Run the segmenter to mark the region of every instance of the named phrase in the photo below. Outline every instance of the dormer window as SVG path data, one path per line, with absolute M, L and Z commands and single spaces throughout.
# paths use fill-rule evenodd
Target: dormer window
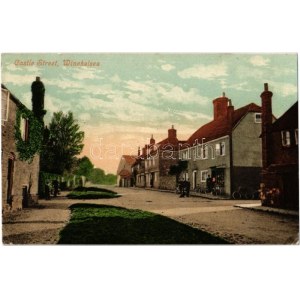
M 282 143 L 283 146 L 285 147 L 289 147 L 291 144 L 290 132 L 288 131 L 281 131 Z

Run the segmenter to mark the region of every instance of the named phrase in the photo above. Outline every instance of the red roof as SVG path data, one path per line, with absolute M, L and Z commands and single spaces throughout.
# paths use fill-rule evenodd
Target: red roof
M 132 165 L 135 163 L 136 159 L 136 157 L 129 155 L 123 155 L 122 158 L 124 158 L 127 164 Z
M 186 145 L 193 146 L 198 139 L 198 143 L 202 143 L 202 138 L 205 139 L 205 142 L 219 138 L 228 135 L 231 131 L 231 127 L 226 116 L 212 121 L 206 124 L 201 127 L 195 132 L 192 135 L 186 142 Z M 233 121 L 232 128 L 234 128 L 243 117 L 249 112 L 261 112 L 261 107 L 253 103 L 252 103 L 233 111 Z
M 131 177 L 131 174 L 128 170 L 124 169 L 120 171 L 119 174 L 121 177 L 126 178 Z

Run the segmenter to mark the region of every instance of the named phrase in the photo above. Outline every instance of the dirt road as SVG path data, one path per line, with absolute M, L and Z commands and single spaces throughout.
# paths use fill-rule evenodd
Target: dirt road
M 132 209 L 138 209 L 145 210 L 160 214 L 174 219 L 178 221 L 209 232 L 224 238 L 229 241 L 236 244 L 293 244 L 298 241 L 299 221 L 297 217 L 292 217 L 263 212 L 253 211 L 245 209 L 234 207 L 235 204 L 250 203 L 258 203 L 258 201 L 252 200 L 210 200 L 197 197 L 183 198 L 179 198 L 177 194 L 162 192 L 129 188 L 114 188 L 122 197 L 113 199 L 93 200 L 71 200 L 61 197 L 49 201 L 43 200 L 39 200 L 40 208 L 36 208 L 26 209 L 11 216 L 3 218 L 3 243 L 8 244 L 55 244 L 59 238 L 59 232 L 69 220 L 70 214 L 68 207 L 72 204 L 81 202 L 88 203 L 95 203 L 120 206 Z

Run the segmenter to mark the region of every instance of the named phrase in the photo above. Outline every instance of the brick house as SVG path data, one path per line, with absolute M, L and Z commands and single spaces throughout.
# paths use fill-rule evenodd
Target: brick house
M 117 182 L 120 187 L 132 187 L 134 184 L 132 173 L 132 167 L 135 163 L 137 158 L 129 155 L 123 155 L 120 160 L 119 165 L 117 171 Z
M 268 90 L 267 82 L 261 95 L 262 107 L 262 132 L 261 136 L 262 142 L 262 150 L 261 197 L 263 205 L 289 209 L 299 210 L 299 178 L 298 155 L 298 101 L 279 118 L 274 123 L 272 120 L 272 99 L 273 93 Z
M 195 132 L 190 137 L 187 141 L 181 148 L 179 152 L 180 159 L 189 161 L 187 170 L 183 176 L 191 181 L 191 189 L 206 187 L 206 180 L 208 176 L 215 179 L 223 194 L 229 196 L 240 187 L 246 188 L 251 191 L 258 190 L 259 187 L 261 167 L 261 141 L 259 137 L 261 133 L 261 108 L 253 102 L 236 110 L 232 104 L 231 100 L 226 97 L 224 92 L 223 96 L 213 100 L 214 116 L 212 121 L 202 126 Z
M 133 167 L 133 171 L 135 175 L 136 186 L 143 187 L 165 189 L 173 190 L 176 186 L 176 177 L 169 174 L 170 168 L 172 165 L 176 165 L 178 162 L 178 152 L 180 145 L 185 142 L 179 141 L 177 137 L 177 131 L 172 124 L 172 128 L 168 129 L 168 137 L 161 141 L 156 144 L 152 135 L 151 139 L 149 144 L 146 144 L 141 153 L 139 148 L 138 155 L 138 159 L 136 163 Z
M 3 212 L 21 209 L 37 203 L 38 199 L 38 191 L 39 169 L 40 157 L 38 153 L 32 155 L 31 159 L 26 159 L 22 158 L 17 148 L 16 136 L 17 124 L 19 124 L 19 130 L 21 142 L 25 145 L 25 149 L 31 146 L 30 139 L 32 138 L 31 133 L 31 129 L 33 126 L 32 118 L 41 120 L 39 115 L 37 116 L 33 113 L 2 84 L 1 87 L 2 114 L 1 125 L 2 133 L 2 210 Z M 43 123 L 39 123 L 42 135 Z M 17 119 L 20 113 L 19 122 Z M 33 91 L 33 100 L 35 96 Z

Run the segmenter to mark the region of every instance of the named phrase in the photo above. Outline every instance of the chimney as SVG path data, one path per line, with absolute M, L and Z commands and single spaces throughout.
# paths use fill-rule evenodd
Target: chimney
M 272 151 L 271 146 L 271 136 L 272 114 L 272 98 L 273 94 L 272 92 L 268 90 L 268 83 L 264 83 L 264 91 L 260 94 L 261 99 L 262 115 L 261 114 L 262 124 L 262 131 L 261 135 L 262 139 L 262 161 L 263 169 L 265 169 L 270 165 L 271 159 L 271 155 L 270 155 Z
M 225 92 L 223 92 L 222 95 L 222 97 L 216 98 L 217 99 L 213 100 L 214 112 L 214 120 L 216 120 L 220 118 L 227 117 L 227 115 L 228 99 L 225 95 Z
M 143 159 L 146 159 L 146 144 L 145 147 L 142 148 L 142 153 Z
M 174 130 L 174 126 L 173 124 L 171 129 L 168 129 L 168 139 L 174 140 L 172 139 L 177 139 L 177 132 L 175 128 Z
M 154 145 L 155 143 L 155 141 L 153 137 L 153 135 L 152 133 L 150 140 L 150 145 Z
M 140 148 L 139 146 L 138 149 L 138 157 L 140 157 L 140 152 L 141 154 Z
M 232 103 L 231 99 L 228 99 L 227 115 L 228 122 L 230 126 L 231 128 L 233 124 L 234 106 L 232 104 Z
M 40 77 L 36 77 L 36 80 L 32 83 L 31 87 L 32 95 L 32 110 L 35 116 L 42 121 L 43 121 L 43 118 L 46 112 L 44 109 L 44 104 L 45 88 L 43 83 L 40 79 Z

